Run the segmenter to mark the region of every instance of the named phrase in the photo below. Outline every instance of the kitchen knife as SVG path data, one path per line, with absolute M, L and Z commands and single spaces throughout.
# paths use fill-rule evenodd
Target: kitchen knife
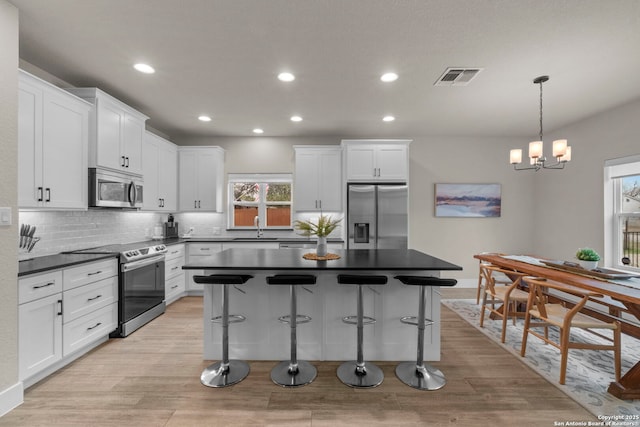
M 25 225 L 26 224 L 21 224 L 20 229 L 19 248 L 21 248 L 23 247 L 25 231 L 26 230 Z
M 25 247 L 28 248 L 32 248 L 31 244 L 33 240 L 33 236 L 34 236 L 36 230 L 36 226 L 30 226 L 30 227 L 27 234 L 27 238 L 25 243 Z

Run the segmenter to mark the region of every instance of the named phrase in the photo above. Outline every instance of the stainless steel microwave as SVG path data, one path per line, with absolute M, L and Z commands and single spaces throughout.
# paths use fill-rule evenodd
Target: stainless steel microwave
M 139 176 L 123 174 L 94 168 L 89 168 L 89 207 L 120 208 L 138 209 L 142 207 L 143 199 L 143 180 Z

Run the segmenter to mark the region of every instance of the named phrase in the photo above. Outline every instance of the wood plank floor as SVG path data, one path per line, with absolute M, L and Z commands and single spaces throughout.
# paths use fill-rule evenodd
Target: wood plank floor
M 595 417 L 445 307 L 442 308 L 442 361 L 432 363 L 445 373 L 449 382 L 443 389 L 432 392 L 417 391 L 403 384 L 394 375 L 395 363 L 380 363 L 386 376 L 383 384 L 375 389 L 359 390 L 344 386 L 334 375 L 339 362 L 317 362 L 318 378 L 310 385 L 296 389 L 284 389 L 271 383 L 269 375 L 273 362 L 251 362 L 251 374 L 246 380 L 230 388 L 213 389 L 200 385 L 199 374 L 210 362 L 202 360 L 202 297 L 187 297 L 169 306 L 166 313 L 125 339 L 112 339 L 25 392 L 25 403 L 0 419 L 0 426 L 332 426 L 512 426 L 553 426 L 555 421 L 596 421 Z

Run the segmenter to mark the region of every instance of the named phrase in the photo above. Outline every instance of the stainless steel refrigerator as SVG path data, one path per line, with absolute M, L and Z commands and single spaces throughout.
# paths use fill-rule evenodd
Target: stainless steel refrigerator
M 406 184 L 348 184 L 347 195 L 348 249 L 407 249 L 408 222 L 408 190 Z

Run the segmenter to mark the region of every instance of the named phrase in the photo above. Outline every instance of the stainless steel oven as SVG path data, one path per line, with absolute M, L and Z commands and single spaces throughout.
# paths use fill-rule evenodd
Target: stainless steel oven
M 119 326 L 112 336 L 125 337 L 165 311 L 165 254 L 158 254 L 134 261 L 121 263 L 120 267 Z

